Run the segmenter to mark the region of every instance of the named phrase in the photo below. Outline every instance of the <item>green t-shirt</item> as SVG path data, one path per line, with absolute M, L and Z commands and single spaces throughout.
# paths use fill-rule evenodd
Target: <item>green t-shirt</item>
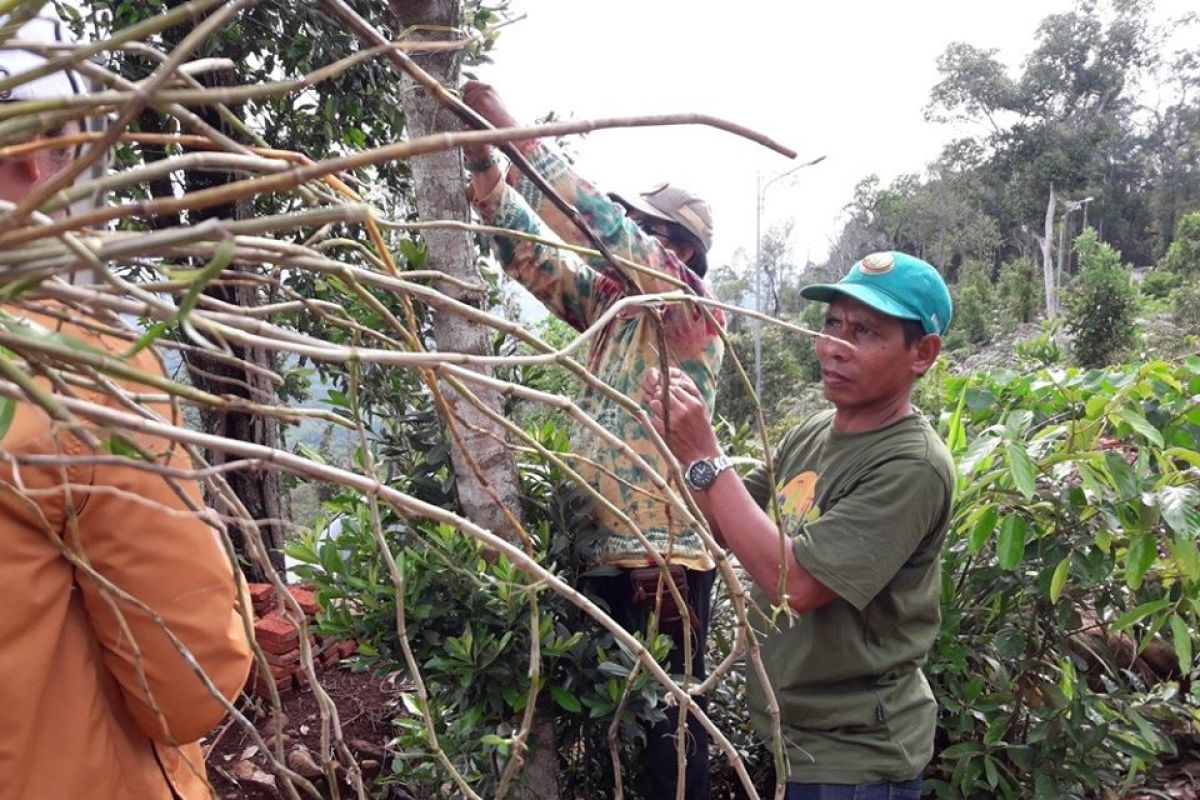
M 778 629 L 764 634 L 762 660 L 778 701 L 792 782 L 861 783 L 915 778 L 931 759 L 936 717 L 936 703 L 921 668 L 940 627 L 940 552 L 951 517 L 954 469 L 948 450 L 922 416 L 910 416 L 878 430 L 850 435 L 833 430 L 833 411 L 820 413 L 788 433 L 774 454 L 781 525 L 792 542 L 797 561 L 840 598 L 790 621 L 780 616 Z M 770 742 L 771 732 L 765 694 L 752 669 L 748 671 L 748 701 L 756 730 Z M 766 509 L 770 492 L 762 467 L 746 477 L 746 485 L 758 503 Z

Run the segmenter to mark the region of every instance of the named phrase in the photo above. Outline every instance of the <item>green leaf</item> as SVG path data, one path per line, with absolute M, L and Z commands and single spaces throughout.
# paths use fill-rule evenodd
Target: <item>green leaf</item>
M 946 443 L 952 454 L 956 453 L 966 446 L 967 440 L 966 432 L 962 417 L 966 396 L 965 388 L 960 395 L 955 410 L 949 419 L 946 437 Z
M 552 697 L 559 706 L 570 713 L 576 713 L 580 712 L 582 707 L 578 699 L 572 694 L 561 687 L 556 685 L 551 685 L 549 689 Z
M 1016 443 L 1010 443 L 1006 449 L 1010 468 L 1015 485 L 1027 501 L 1031 500 L 1035 493 L 1035 468 L 1023 446 Z
M 1130 542 L 1126 556 L 1125 580 L 1128 586 L 1133 589 L 1139 589 L 1145 574 L 1153 564 L 1157 556 L 1156 546 L 1153 536 L 1146 534 L 1134 537 Z
M 1027 523 L 1023 516 L 1016 514 L 1009 514 L 1003 521 L 997 543 L 997 555 L 999 563 L 1002 568 L 1010 570 L 1015 569 L 1020 563 L 1025 552 Z
M 1186 621 L 1178 614 L 1173 614 L 1170 619 L 1170 624 L 1175 652 L 1179 661 L 1182 675 L 1186 677 L 1191 674 L 1193 666 L 1193 645 L 1191 633 Z
M 1200 532 L 1200 491 L 1191 486 L 1168 486 L 1156 491 L 1155 498 L 1163 518 L 1177 534 L 1194 539 Z
M 984 746 L 977 742 L 963 742 L 950 746 L 943 750 L 941 754 L 942 758 L 956 759 L 964 756 L 980 754 L 984 752 Z
M 1165 445 L 1161 434 L 1147 419 L 1130 409 L 1126 408 L 1118 411 L 1118 416 L 1132 427 L 1148 441 L 1160 449 Z
M 1170 606 L 1172 601 L 1168 599 L 1159 599 L 1142 604 L 1122 614 L 1113 624 L 1112 629 L 1118 631 L 1126 629 L 1143 619 L 1159 612 Z
M 180 303 L 174 319 L 179 321 L 192 310 L 198 302 L 208 282 L 214 278 L 229 265 L 235 252 L 236 244 L 235 240 L 231 237 L 221 242 L 216 249 L 212 258 L 195 276 L 190 287 Z
M 1056 567 L 1051 580 L 1050 589 L 1050 599 L 1052 603 L 1057 603 L 1065 586 L 1070 570 L 1070 564 L 1071 558 L 1068 556 L 1061 560 Z
M 126 458 L 145 461 L 145 459 L 142 453 L 131 440 L 122 434 L 116 434 L 104 441 L 103 446 L 105 451 L 113 455 L 120 456 Z
M 1127 500 L 1137 497 L 1141 492 L 1138 479 L 1121 452 L 1110 450 L 1105 452 L 1105 468 L 1113 484 L 1116 488 L 1120 499 Z
M 994 436 L 983 436 L 974 440 L 958 460 L 959 471 L 963 475 L 969 477 L 974 474 L 980 464 L 986 460 L 1002 441 L 1000 437 Z
M 995 759 L 990 756 L 986 756 L 984 760 L 984 765 L 986 777 L 989 784 L 993 789 L 997 786 L 999 779 L 998 767 Z
M 128 358 L 135 355 L 154 343 L 168 330 L 169 326 L 167 322 L 159 321 L 150 326 L 136 341 L 132 347 L 125 353 L 123 357 Z
M 1096 419 L 1101 416 L 1111 399 L 1109 396 L 1102 394 L 1093 394 L 1085 404 L 1085 414 L 1088 419 Z
M 15 416 L 16 402 L 13 398 L 5 397 L 0 397 L 0 440 L 4 437 L 11 425 Z
M 1200 452 L 1179 447 L 1172 447 L 1163 451 L 1163 454 L 1168 457 L 1188 462 L 1191 466 L 1200 467 Z
M 994 532 L 999 518 L 999 512 L 996 506 L 990 504 L 982 513 L 971 531 L 969 539 L 969 548 L 972 555 L 978 554 Z
M 1171 614 L 1171 639 L 1175 646 L 1175 654 L 1180 662 L 1180 671 L 1185 678 L 1192 673 L 1192 631 L 1188 626 L 1188 622 L 1177 614 Z

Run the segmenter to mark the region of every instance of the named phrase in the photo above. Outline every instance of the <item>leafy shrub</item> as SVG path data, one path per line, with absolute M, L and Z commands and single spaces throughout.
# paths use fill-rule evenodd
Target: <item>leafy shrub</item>
M 1062 356 L 1061 351 L 1055 339 L 1053 326 L 1049 326 L 1039 335 L 1031 339 L 1018 342 L 1015 347 L 1017 354 L 1024 360 L 1043 367 L 1049 366 L 1059 363 Z
M 1194 738 L 1198 730 L 1191 708 L 1198 698 L 1194 682 L 1193 634 L 1200 614 L 1200 550 L 1200 491 L 1196 487 L 1200 454 L 1200 410 L 1190 398 L 1200 391 L 1200 357 L 1180 365 L 1155 362 L 1110 371 L 1000 372 L 949 379 L 948 402 L 953 410 L 941 427 L 959 464 L 958 498 L 944 567 L 942 633 L 926 667 L 941 707 L 935 777 L 927 783 L 939 798 L 1083 798 L 1133 779 L 1150 764 L 1176 753 L 1175 735 Z M 1165 653 L 1165 675 L 1149 674 L 1134 654 Z
M 1076 239 L 1075 246 L 1079 257 L 1080 273 L 1072 283 L 1067 298 L 1066 327 L 1073 336 L 1073 350 L 1075 361 L 1083 367 L 1096 367 L 1111 363 L 1133 344 L 1135 331 L 1136 296 L 1129 271 L 1122 266 L 1119 254 L 1109 246 L 1099 241 L 1095 231 L 1089 228 Z
M 490 557 L 476 540 L 445 525 L 400 517 L 384 507 L 379 521 L 403 579 L 403 609 L 407 642 L 429 698 L 426 706 L 412 691 L 402 693 L 390 749 L 397 754 L 384 781 L 401 785 L 414 797 L 440 797 L 449 778 L 433 754 L 440 748 L 475 791 L 486 797 L 495 794 L 534 686 L 530 673 L 533 624 L 539 632 L 538 716 L 554 725 L 564 796 L 603 797 L 613 793 L 608 731 L 618 707 L 622 709 L 619 726 L 620 757 L 628 765 L 643 744 L 641 724 L 662 718 L 659 686 L 644 669 L 631 680 L 633 660 L 611 636 L 570 602 L 534 584 L 505 557 Z M 326 512 L 340 521 L 337 538 L 301 536 L 289 543 L 288 555 L 297 561 L 296 576 L 315 585 L 322 607 L 316 633 L 358 640 L 357 667 L 384 676 L 399 673 L 413 681 L 397 625 L 397 593 L 378 549 L 369 498 L 347 491 L 325 504 Z M 588 501 L 555 467 L 537 458 L 521 463 L 525 516 L 536 558 L 576 587 L 583 581 L 574 532 Z M 723 718 L 745 714 L 740 685 L 735 682 L 717 688 L 708 708 Z M 531 433 L 550 452 L 565 452 L 568 446 L 566 430 L 548 421 Z M 712 663 L 719 663 L 732 648 L 733 636 L 713 637 Z M 664 658 L 670 641 L 661 635 L 648 645 L 652 655 Z M 626 778 L 626 797 L 644 797 L 636 778 Z M 422 453 L 413 451 L 409 468 L 421 475 Z M 421 487 L 402 477 L 403 488 L 420 496 Z M 747 721 L 741 746 L 753 750 Z M 421 717 L 423 710 L 434 720 L 432 736 Z M 745 429 L 739 441 L 753 441 Z
M 1015 324 L 1030 323 L 1036 318 L 1042 307 L 1044 292 L 1041 273 L 1037 266 L 1028 260 L 1019 259 L 1006 262 L 1000 269 L 998 291 L 1008 322 Z
M 1171 297 L 1172 305 L 1172 314 L 1175 322 L 1189 332 L 1195 334 L 1200 334 L 1200 286 L 1195 281 L 1182 286 L 1175 290 Z
M 966 344 L 980 344 L 991 340 L 994 323 L 996 293 L 984 265 L 975 261 L 966 261 L 959 272 L 959 280 L 951 289 L 954 302 L 954 318 L 947 345 L 949 349 L 956 349 Z
M 1160 270 L 1150 270 L 1142 280 L 1139 289 L 1142 294 L 1148 297 L 1161 300 L 1167 298 L 1182 282 L 1182 276 L 1178 273 Z
M 1177 225 L 1175 236 L 1162 261 L 1162 268 L 1182 276 L 1191 276 L 1200 275 L 1200 210 L 1182 216 Z

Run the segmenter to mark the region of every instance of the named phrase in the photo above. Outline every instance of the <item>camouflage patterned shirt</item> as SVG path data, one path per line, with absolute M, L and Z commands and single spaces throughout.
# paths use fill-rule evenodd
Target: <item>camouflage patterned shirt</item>
M 631 306 L 620 311 L 591 341 L 587 368 L 610 387 L 639 402 L 644 372 L 661 363 L 660 342 L 665 342 L 666 362 L 689 373 L 711 410 L 724 346 L 717 327 L 725 325 L 722 311 L 711 308 L 711 321 L 697 304 L 674 303 L 656 308 Z M 524 285 L 556 315 L 582 333 L 617 302 L 630 296 L 676 290 L 675 286 L 640 272 L 624 269 L 625 278 L 602 258 L 585 259 L 569 251 L 520 239 L 496 237 L 496 252 L 506 272 Z M 681 511 L 669 505 L 642 470 L 577 424 L 572 427 L 572 450 L 583 458 L 571 464 L 603 496 L 624 512 L 653 545 L 672 562 L 696 569 L 710 569 L 715 565 L 693 527 L 683 524 Z M 588 182 L 576 176 L 557 152 L 540 143 L 526 157 L 615 255 L 642 264 L 685 283 L 696 295 L 713 298 L 711 288 L 679 259 L 625 215 L 624 209 Z M 510 186 L 501 181 L 488 197 L 472 198 L 483 219 L 493 226 L 586 245 L 583 235 L 522 175 Z M 590 562 L 626 567 L 645 566 L 651 562 L 628 524 L 598 503 L 591 514 Z M 667 462 L 650 441 L 642 427 L 626 410 L 591 389 L 580 400 L 581 408 L 628 445 L 662 476 L 671 474 Z

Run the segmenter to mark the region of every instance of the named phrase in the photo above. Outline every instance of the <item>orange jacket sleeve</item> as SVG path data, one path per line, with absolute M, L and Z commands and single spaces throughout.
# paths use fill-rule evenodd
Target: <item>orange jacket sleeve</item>
M 199 739 L 224 716 L 225 709 L 196 673 L 201 669 L 224 697 L 232 700 L 243 687 L 250 665 L 250 650 L 238 609 L 241 580 L 217 542 L 212 529 L 187 507 L 168 479 L 136 466 L 96 465 L 82 497 L 75 498 L 76 517 L 66 525 L 64 540 L 103 580 L 77 567 L 77 581 L 105 661 L 136 723 L 150 737 L 165 744 L 184 743 Z M 141 435 L 136 443 L 157 455 L 156 463 L 186 469 L 191 463 L 179 446 Z M 195 481 L 175 480 L 175 485 L 201 509 L 200 489 Z M 158 364 L 147 356 L 136 360 L 142 370 L 160 372 Z M 116 595 L 104 580 L 144 604 L 145 608 Z M 185 656 L 164 630 L 171 632 L 190 654 Z M 152 407 L 166 419 L 172 419 L 168 406 Z

